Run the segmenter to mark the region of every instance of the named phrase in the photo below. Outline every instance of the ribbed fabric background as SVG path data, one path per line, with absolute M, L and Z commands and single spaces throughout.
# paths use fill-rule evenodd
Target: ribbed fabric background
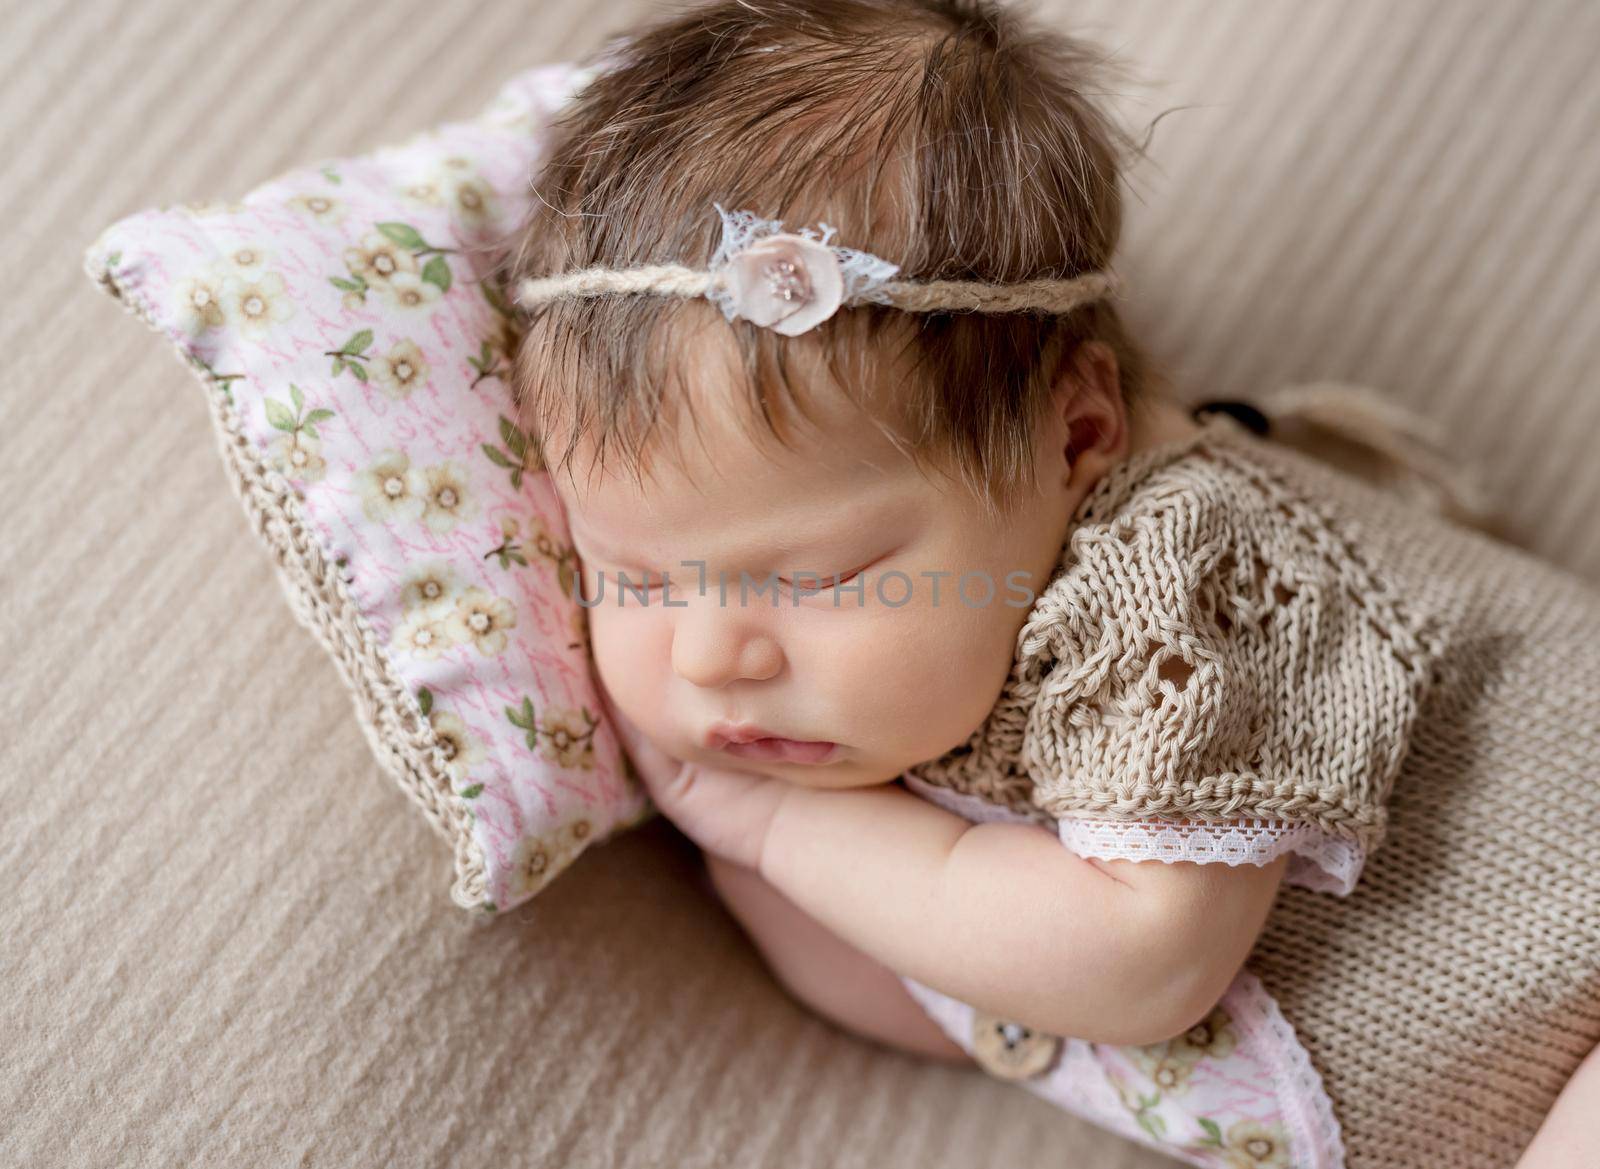
M 847 1036 L 791 1002 L 698 880 L 695 853 L 661 821 L 591 852 L 536 902 L 481 928 L 448 902 L 450 858 L 373 762 L 333 665 L 295 623 L 224 476 L 192 375 L 82 276 L 81 250 L 112 219 L 156 203 L 237 195 L 291 165 L 365 149 L 478 110 L 512 71 L 575 54 L 652 6 L 640 3 L 107 3 L 7 3 L 0 10 L 0 125 L 6 141 L 0 215 L 11 288 L 1 320 L 0 633 L 5 899 L 0 915 L 0 1165 L 432 1165 L 1155 1166 L 1169 1163 L 979 1074 L 920 1063 Z M 1135 321 L 1191 399 L 1324 378 L 1369 382 L 1440 418 L 1498 490 L 1518 538 L 1564 565 L 1599 580 L 1600 292 L 1600 8 L 1585 1 L 1289 4 L 1039 1 L 1037 11 L 1101 39 L 1151 79 L 1116 103 L 1136 127 L 1177 105 L 1153 130 L 1157 163 L 1135 176 L 1127 261 Z

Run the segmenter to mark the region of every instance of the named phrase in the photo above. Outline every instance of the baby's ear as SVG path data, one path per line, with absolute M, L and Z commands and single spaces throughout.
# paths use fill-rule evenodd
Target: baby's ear
M 1089 482 L 1126 455 L 1129 435 L 1127 412 L 1121 389 L 1117 357 L 1109 346 L 1099 341 L 1086 341 L 1079 345 L 1065 365 L 1056 387 L 1056 406 L 1064 423 L 1067 437 L 1065 455 L 1075 478 L 1082 474 Z

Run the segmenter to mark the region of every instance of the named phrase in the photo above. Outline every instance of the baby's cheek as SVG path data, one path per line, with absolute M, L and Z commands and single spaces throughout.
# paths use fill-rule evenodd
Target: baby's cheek
M 871 720 L 904 758 L 905 765 L 931 758 L 965 741 L 991 711 L 1010 668 L 1014 635 L 1004 624 L 996 624 L 982 608 L 968 609 L 956 601 L 954 605 L 898 614 L 891 620 L 876 620 L 840 647 L 840 674 L 854 694 L 849 710 L 872 713 Z
M 606 689 L 628 717 L 649 735 L 659 729 L 654 726 L 664 691 L 663 669 L 669 660 L 669 650 L 662 648 L 663 634 L 656 626 L 662 624 L 646 612 L 603 606 L 588 610 L 591 651 L 596 669 Z

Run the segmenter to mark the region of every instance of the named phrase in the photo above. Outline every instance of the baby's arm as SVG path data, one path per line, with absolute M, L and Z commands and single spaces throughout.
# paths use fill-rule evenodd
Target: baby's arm
M 1590 1169 L 1600 1162 L 1600 1046 L 1596 1046 L 1589 1053 L 1567 1083 L 1530 1144 L 1516 1163 L 1515 1169 Z
M 964 1063 L 972 1062 L 963 1050 L 950 1040 L 911 997 L 895 974 L 874 959 L 842 941 L 796 907 L 755 871 L 706 851 L 707 872 L 714 889 L 762 955 L 775 977 L 794 997 L 815 1012 L 850 1031 L 912 1054 Z
M 783 895 L 830 931 L 890 969 L 985 1011 L 1046 1032 L 1105 1043 L 1144 1044 L 1171 1038 L 1205 1015 L 1226 990 L 1261 932 L 1286 866 L 1282 857 L 1267 866 L 1118 861 L 1095 865 L 1068 851 L 1052 833 L 1036 826 L 1007 823 L 974 824 L 892 785 L 848 790 L 787 789 L 768 830 L 758 869 Z

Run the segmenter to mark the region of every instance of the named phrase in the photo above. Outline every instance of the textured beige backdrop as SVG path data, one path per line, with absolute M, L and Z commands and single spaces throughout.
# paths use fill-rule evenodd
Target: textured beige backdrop
M 371 147 L 479 109 L 512 71 L 576 54 L 647 3 L 211 2 L 0 2 L 0 228 L 9 289 L 0 321 L 0 619 L 4 896 L 0 925 L 0 1165 L 23 1167 L 306 1165 L 1120 1167 L 1170 1164 L 982 1075 L 922 1064 L 847 1036 L 790 1002 L 698 879 L 695 852 L 661 822 L 590 852 L 539 899 L 482 928 L 449 903 L 450 857 L 372 760 L 332 663 L 295 622 L 224 478 L 198 385 L 159 340 L 93 288 L 78 266 L 83 248 L 110 220 L 155 203 L 237 195 L 291 165 Z M 1576 571 L 1600 580 L 1600 150 L 1600 6 L 1587 1 L 1093 3 L 1041 3 L 1040 10 L 1103 37 L 1158 81 L 1119 100 L 1137 125 L 1179 104 L 1155 129 L 1156 166 L 1137 176 L 1126 270 L 1135 284 L 1135 317 L 1190 396 L 1245 393 L 1298 378 L 1364 380 L 1440 417 L 1503 498 L 1518 537 Z

